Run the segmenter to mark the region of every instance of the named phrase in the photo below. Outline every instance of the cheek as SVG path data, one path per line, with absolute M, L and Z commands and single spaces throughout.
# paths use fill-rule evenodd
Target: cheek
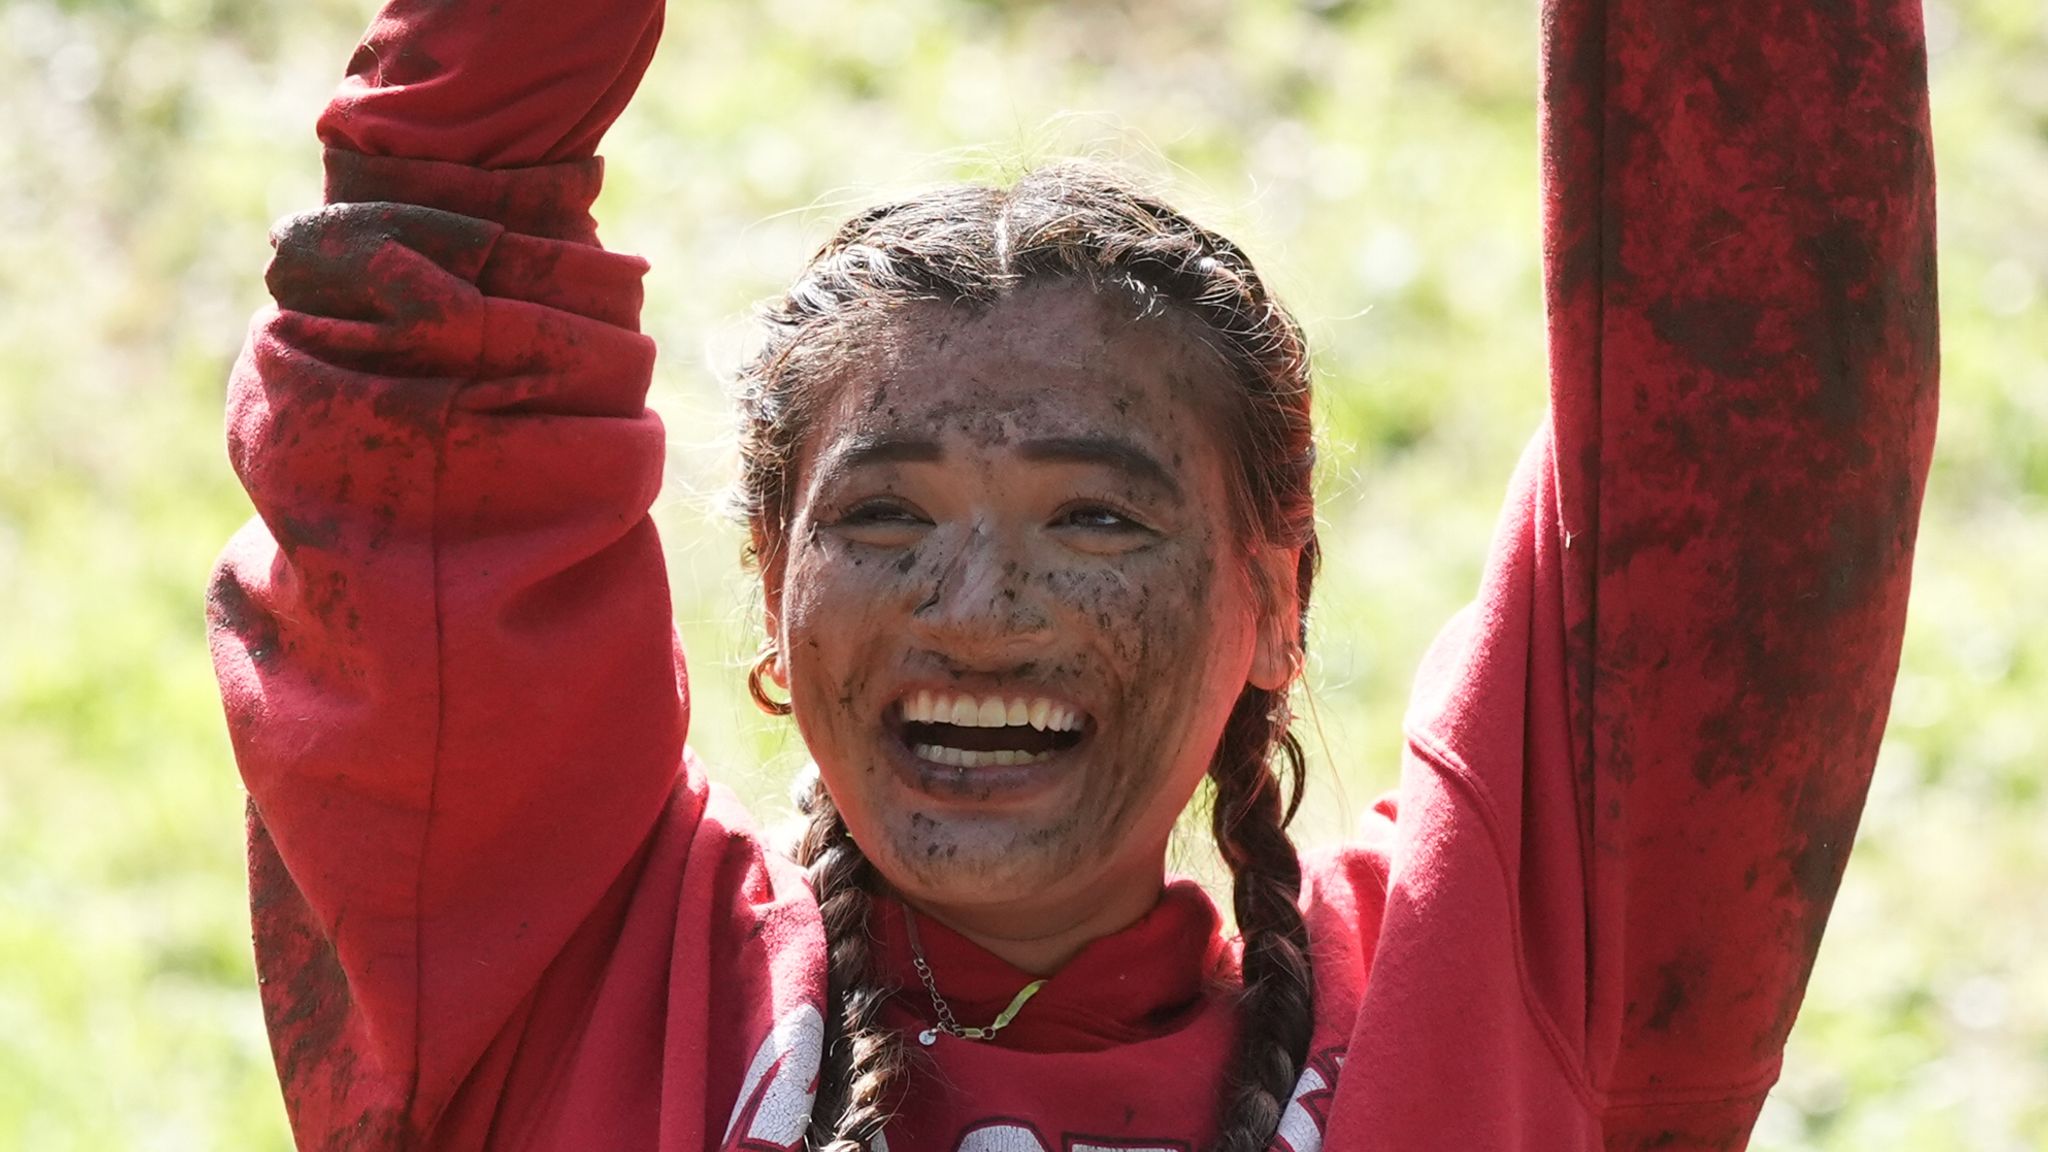
M 868 563 L 840 563 L 820 550 L 815 539 L 793 552 L 785 576 L 779 637 L 801 723 L 818 715 L 818 705 L 847 704 L 844 681 L 852 669 L 848 657 L 861 649 L 885 602 Z
M 1168 834 L 1209 767 L 1224 723 L 1244 683 L 1250 660 L 1251 619 L 1225 577 L 1224 559 L 1205 543 L 1198 547 L 1156 550 L 1142 561 L 1099 573 L 1061 573 L 1052 578 L 1062 600 L 1098 638 L 1097 651 L 1120 690 L 1112 713 L 1104 717 L 1106 738 L 1085 784 L 1086 800 L 1076 805 L 1065 826 L 1047 830 L 1078 858 L 1149 847 Z
M 1097 637 L 1100 648 L 1134 689 L 1143 688 L 1143 677 L 1177 678 L 1213 658 L 1221 632 L 1228 630 L 1227 606 L 1217 601 L 1217 561 L 1207 540 L 1170 543 L 1109 562 L 1056 566 L 1044 570 L 1043 581 L 1058 611 L 1076 627 Z
M 803 528 L 793 539 L 784 571 L 781 626 L 788 635 L 819 633 L 818 624 L 841 613 L 852 612 L 847 622 L 856 623 L 871 615 L 889 599 L 891 580 L 900 581 L 903 575 L 891 562 L 875 559 L 812 528 Z
M 1228 552 L 1206 546 L 1159 558 L 1153 569 L 1131 579 L 1119 598 L 1120 612 L 1112 611 L 1102 620 L 1126 687 L 1120 751 L 1126 763 L 1147 765 L 1146 780 L 1132 785 L 1191 789 L 1207 769 L 1224 725 L 1245 684 L 1250 670 L 1255 623 L 1248 596 L 1230 576 Z
M 784 657 L 799 724 L 809 739 L 815 726 L 833 716 L 854 719 L 876 670 L 874 655 L 900 640 L 908 617 L 936 579 L 935 549 L 923 544 L 894 555 L 863 549 L 814 531 L 796 537 L 784 570 L 777 640 Z

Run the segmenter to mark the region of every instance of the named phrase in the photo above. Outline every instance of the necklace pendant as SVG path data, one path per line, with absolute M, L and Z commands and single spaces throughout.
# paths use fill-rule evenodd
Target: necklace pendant
M 918 1034 L 918 1039 L 921 1045 L 928 1047 L 935 1045 L 937 1037 L 937 1030 L 932 1028 L 927 1028 Z

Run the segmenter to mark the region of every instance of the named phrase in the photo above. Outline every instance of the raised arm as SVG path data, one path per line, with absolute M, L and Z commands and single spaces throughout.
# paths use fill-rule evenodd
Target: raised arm
M 1412 750 L 1487 835 L 1505 876 L 1523 996 L 1552 1055 L 1575 1082 L 1611 1148 L 1738 1148 L 1772 1081 L 1846 860 L 1883 728 L 1899 653 L 1915 528 L 1935 424 L 1934 210 L 1923 45 L 1918 0 L 1737 0 L 1731 3 L 1548 0 L 1544 7 L 1544 182 L 1551 418 L 1519 468 L 1478 605 L 1438 642 L 1410 718 Z
M 1919 508 L 1935 430 L 1937 362 L 1933 178 L 1920 7 L 1916 0 L 1754 0 L 1673 5 L 1560 0 L 1547 52 L 1549 268 L 1565 688 L 1593 906 L 1589 1058 L 1598 1082 L 1621 1100 L 1678 1086 L 1730 1088 L 1774 1077 L 1857 826 L 1885 722 L 1899 655 Z M 1607 1123 L 1610 1147 L 1651 1141 L 1661 1118 L 1616 1110 Z
M 303 1140 L 429 1130 L 573 934 L 605 931 L 592 917 L 627 873 L 665 805 L 693 803 L 677 786 L 687 715 L 663 565 L 648 509 L 661 481 L 662 430 L 643 404 L 654 349 L 637 331 L 643 263 L 600 250 L 588 209 L 600 182 L 595 141 L 628 98 L 653 48 L 662 11 L 657 0 L 396 2 L 378 18 L 319 128 L 327 150 L 327 207 L 281 224 L 267 281 L 278 306 L 258 315 L 229 387 L 230 454 L 260 516 L 231 542 L 210 590 L 213 651 L 237 757 L 250 794 L 252 900 L 265 1008 L 293 1122 Z

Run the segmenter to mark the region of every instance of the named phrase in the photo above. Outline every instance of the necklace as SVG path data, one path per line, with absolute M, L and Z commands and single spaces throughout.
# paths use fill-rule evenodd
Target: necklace
M 917 914 L 906 905 L 904 920 L 912 951 L 914 967 L 930 998 L 937 1022 L 936 1026 L 925 1029 L 918 1034 L 919 1044 L 928 1047 L 934 1045 L 940 1032 L 962 1039 L 984 1041 L 992 1039 L 996 1033 L 1013 1021 L 1025 1004 L 1042 989 L 1047 982 L 1044 978 L 1035 980 L 1023 987 L 988 1027 L 963 1027 L 957 1021 L 949 1005 L 939 991 L 932 971 L 924 956 L 915 921 Z

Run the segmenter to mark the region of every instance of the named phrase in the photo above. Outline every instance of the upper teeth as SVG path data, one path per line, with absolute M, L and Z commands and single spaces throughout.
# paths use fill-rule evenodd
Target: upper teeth
M 903 717 L 907 722 L 944 723 L 962 727 L 995 727 L 1028 725 L 1039 730 L 1074 731 L 1082 726 L 1082 715 L 1076 708 L 1042 697 L 1032 698 L 975 697 L 921 689 L 903 703 Z

